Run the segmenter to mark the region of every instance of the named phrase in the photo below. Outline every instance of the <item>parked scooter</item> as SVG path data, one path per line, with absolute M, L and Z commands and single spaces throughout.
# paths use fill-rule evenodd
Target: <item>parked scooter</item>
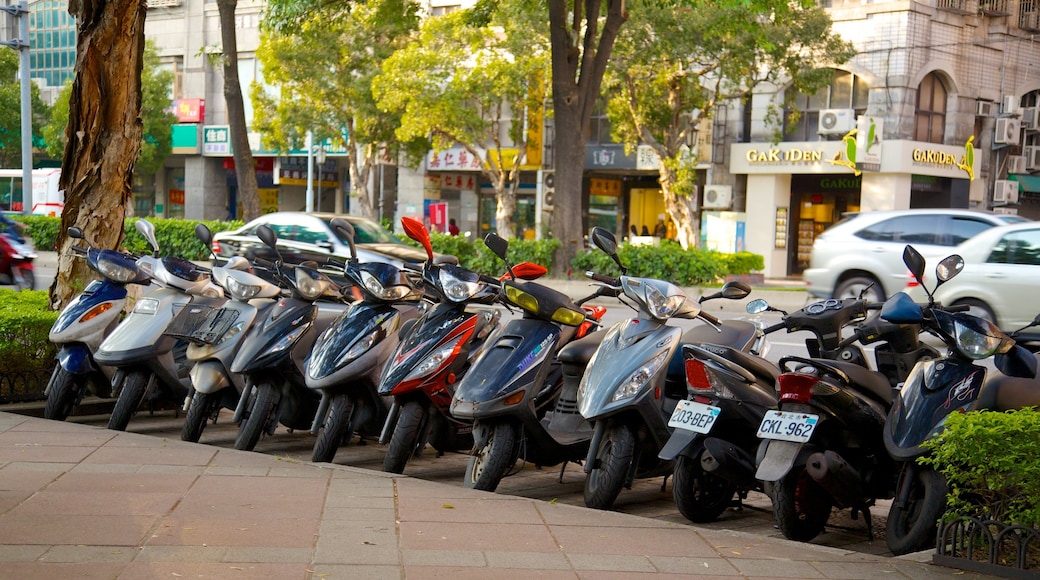
M 18 291 L 35 289 L 34 267 L 33 262 L 37 255 L 29 237 L 19 237 L 5 231 L 0 233 L 0 285 L 14 285 Z
M 730 504 L 735 493 L 738 504 L 753 490 L 769 492 L 755 477 L 758 452 L 761 440 L 756 434 L 767 412 L 779 405 L 775 384 L 780 371 L 776 364 L 765 359 L 763 349 L 757 347 L 746 353 L 723 344 L 684 345 L 688 399 L 679 403 L 669 422 L 675 429 L 659 456 L 675 460 L 673 494 L 680 512 L 693 522 L 713 522 Z M 895 386 L 905 379 L 913 365 L 920 359 L 939 357 L 939 352 L 919 341 L 920 325 L 889 323 L 875 314 L 856 326 L 849 337 L 840 340 L 842 328 L 881 306 L 853 298 L 840 301 L 814 303 L 789 314 L 780 310 L 784 320 L 763 329 L 763 337 L 780 330 L 811 332 L 806 344 L 811 357 L 851 362 L 867 368 L 867 359 L 860 345 L 875 343 L 875 366 Z M 748 302 L 747 311 L 754 314 L 773 309 L 762 299 Z
M 383 369 L 378 389 L 380 395 L 394 398 L 380 437 L 380 444 L 389 443 L 382 470 L 393 473 L 402 473 L 410 458 L 421 453 L 427 441 L 441 454 L 472 447 L 472 424 L 452 417 L 449 410 L 456 383 L 463 377 L 484 346 L 489 335 L 499 327 L 500 316 L 497 310 L 473 308 L 474 305 L 489 305 L 497 301 L 501 287 L 499 280 L 480 275 L 434 257 L 428 231 L 419 220 L 404 217 L 402 224 L 407 235 L 421 244 L 428 255 L 421 274 L 428 302 L 422 315 L 401 341 Z M 545 273 L 545 268 L 538 266 L 537 276 Z
M 304 362 L 316 339 L 344 309 L 341 290 L 329 277 L 315 268 L 302 265 L 286 265 L 277 250 L 277 237 L 269 227 L 262 225 L 257 228 L 257 237 L 280 257 L 273 263 L 257 259 L 256 265 L 270 268 L 288 294 L 269 307 L 266 315 L 255 322 L 244 338 L 231 365 L 231 372 L 245 374 L 245 387 L 232 420 L 240 425 L 234 448 L 241 450 L 253 450 L 263 434 L 272 435 L 280 422 L 291 429 L 310 429 L 320 400 L 319 395 L 307 386 L 304 377 Z
M 190 371 L 191 385 L 182 410 L 186 412 L 181 438 L 185 441 L 198 442 L 209 420 L 214 420 L 222 408 L 235 409 L 246 384 L 243 375 L 231 372 L 230 367 L 244 338 L 254 322 L 262 317 L 280 294 L 281 288 L 249 272 L 250 266 L 246 259 L 236 255 L 223 267 L 214 267 L 211 271 L 213 281 L 224 290 L 229 300 L 218 308 L 210 308 L 205 317 L 194 318 L 189 328 L 182 329 L 178 336 L 190 342 L 186 353 Z M 212 248 L 212 234 L 204 224 L 198 224 L 195 229 L 196 235 L 207 248 Z
M 722 321 L 701 309 L 698 303 L 688 299 L 679 287 L 662 280 L 629 277 L 617 254 L 615 237 L 605 229 L 596 227 L 590 237 L 592 244 L 612 257 L 623 274 L 617 279 L 599 276 L 593 278 L 604 282 L 636 310 L 636 316 L 619 322 L 610 328 L 586 368 L 579 387 L 577 401 L 581 415 L 595 427 L 584 467 L 586 474 L 584 497 L 587 506 L 599 509 L 610 508 L 624 487 L 630 488 L 634 479 L 671 474 L 672 462 L 660 459 L 658 454 L 670 436 L 669 420 L 677 403 L 687 397 L 680 346 L 685 343 L 712 343 L 729 344 L 740 350 L 750 349 L 759 336 L 758 328 L 751 322 L 739 320 Z M 743 284 L 731 284 L 715 296 L 742 300 L 751 289 Z M 686 331 L 668 322 L 681 319 L 699 319 L 707 323 Z
M 495 334 L 457 386 L 450 408 L 451 415 L 459 420 L 472 422 L 474 444 L 464 477 L 465 487 L 494 491 L 518 459 L 548 466 L 579 460 L 585 456 L 592 430 L 581 418 L 574 403 L 576 384 L 566 385 L 567 367 L 584 362 L 570 362 L 565 365 L 559 356 L 564 346 L 585 335 L 606 311 L 601 307 L 585 307 L 580 304 L 610 292 L 599 287 L 596 292 L 576 302 L 564 294 L 534 281 L 519 281 L 513 267 L 506 258 L 509 242 L 492 233 L 485 238 L 486 245 L 507 264 L 510 277 L 502 282 L 501 302 L 506 306 L 520 308 L 523 317 L 511 320 Z M 575 354 L 575 360 L 584 358 L 592 350 L 586 349 Z M 586 339 L 596 344 L 598 334 Z
M 928 293 L 928 304 L 915 304 L 905 293 L 898 293 L 885 304 L 880 316 L 892 322 L 923 325 L 926 330 L 941 339 L 948 347 L 946 356 L 918 363 L 905 381 L 888 413 L 883 432 L 885 450 L 897 461 L 895 491 L 887 521 L 886 541 L 890 550 L 897 555 L 934 547 L 938 522 L 945 510 L 946 486 L 944 478 L 931 467 L 919 464 L 916 460 L 928 452 L 921 445 L 942 431 L 945 418 L 952 413 L 977 410 L 1005 411 L 1027 407 L 1040 407 L 1040 381 L 1036 381 L 1037 361 L 1035 356 L 990 322 L 966 313 L 945 310 L 933 300 L 934 290 L 961 271 L 964 261 L 955 254 L 937 264 L 935 287 L 929 291 L 924 283 L 925 259 L 913 248 L 907 245 L 903 255 L 905 264 Z M 987 376 L 987 369 L 976 362 L 992 357 L 999 373 Z
M 71 247 L 72 253 L 85 258 L 89 267 L 102 277 L 90 282 L 80 295 L 66 305 L 49 332 L 49 340 L 58 347 L 57 363 L 45 391 L 47 401 L 44 413 L 45 418 L 64 421 L 89 391 L 98 396 L 109 396 L 114 367 L 99 365 L 93 358 L 104 339 L 120 322 L 129 284 L 147 285 L 151 279 L 136 266 L 137 256 L 107 249 L 85 248 L 75 245 Z M 82 231 L 76 227 L 69 227 L 68 236 L 79 241 L 83 239 Z
M 137 265 L 143 273 L 149 276 L 156 287 L 137 301 L 132 311 L 103 341 L 95 354 L 95 362 L 117 368 L 112 381 L 113 393 L 117 400 L 108 424 L 110 430 L 124 431 L 133 416 L 146 400 L 150 405 L 175 404 L 179 408 L 190 386 L 186 361 L 182 358 L 188 344 L 164 333 L 179 315 L 183 319 L 193 314 L 187 307 L 195 297 L 223 302 L 223 291 L 211 282 L 209 272 L 189 261 L 171 256 L 160 258 L 154 228 L 150 222 L 142 219 L 136 222 L 136 228 L 152 246 L 154 255 L 138 258 Z
M 417 304 L 423 293 L 416 289 L 405 272 L 394 265 L 378 262 L 361 263 L 357 260 L 353 226 L 345 220 L 335 217 L 330 224 L 349 245 L 352 256 L 344 266 L 345 277 L 354 284 L 362 297 L 353 303 L 318 338 L 306 363 L 306 386 L 320 393 L 320 403 L 311 428 L 311 433 L 317 436 L 312 456 L 314 462 L 331 462 L 340 446 L 349 442 L 356 431 L 363 436 L 378 434 L 386 419 L 389 405 L 377 392 L 376 387 L 382 369 L 399 342 L 399 334 L 404 323 L 418 316 Z

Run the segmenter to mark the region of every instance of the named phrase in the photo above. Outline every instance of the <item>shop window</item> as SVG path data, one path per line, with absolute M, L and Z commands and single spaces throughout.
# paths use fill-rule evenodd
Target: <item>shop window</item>
M 784 111 L 784 141 L 818 141 L 828 138 L 818 133 L 820 112 L 827 109 L 853 109 L 856 116 L 865 114 L 868 106 L 870 85 L 862 78 L 846 71 L 835 70 L 832 82 L 812 95 L 797 93 Z M 792 113 L 799 112 L 798 121 L 792 121 Z
M 942 144 L 944 140 L 947 102 L 947 91 L 939 77 L 934 73 L 929 73 L 922 81 L 918 88 L 915 118 L 914 134 L 913 138 L 917 141 Z

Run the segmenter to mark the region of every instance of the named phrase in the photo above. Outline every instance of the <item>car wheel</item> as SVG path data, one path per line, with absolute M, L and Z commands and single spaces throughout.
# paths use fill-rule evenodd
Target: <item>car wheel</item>
M 843 281 L 838 285 L 834 292 L 833 297 L 837 299 L 854 298 L 858 298 L 861 296 L 869 302 L 883 303 L 886 298 L 884 290 L 880 283 L 868 276 L 854 276 Z
M 968 308 L 967 313 L 986 320 L 995 324 L 997 324 L 997 320 L 995 315 L 991 308 L 982 301 L 975 299 L 963 299 L 955 302 L 954 306 L 967 306 Z

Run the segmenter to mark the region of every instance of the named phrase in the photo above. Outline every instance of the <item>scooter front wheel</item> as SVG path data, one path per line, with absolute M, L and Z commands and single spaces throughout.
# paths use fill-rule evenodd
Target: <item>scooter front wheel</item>
M 805 542 L 810 541 L 822 532 L 829 518 L 832 506 L 830 496 L 806 471 L 804 465 L 794 467 L 782 478 L 774 483 L 772 495 L 774 510 L 779 528 L 787 539 Z
M 635 445 L 635 436 L 630 427 L 622 423 L 607 428 L 596 452 L 596 464 L 587 474 L 584 487 L 584 500 L 587 507 L 598 509 L 609 509 L 616 500 L 627 479 L 632 463 Z
M 413 455 L 417 455 L 420 450 L 418 445 L 421 440 L 420 435 L 426 429 L 428 412 L 419 401 L 409 401 L 402 406 L 383 462 L 383 471 L 391 473 L 402 473 L 409 460 Z
M 79 395 L 86 387 L 87 375 L 78 375 L 70 373 L 59 365 L 55 365 L 48 387 L 48 395 L 43 417 L 50 420 L 64 421 L 72 412 Z
M 137 411 L 143 401 L 148 383 L 151 377 L 151 373 L 147 371 L 131 371 L 126 374 L 111 416 L 108 423 L 108 429 L 119 431 L 125 431 L 131 418 Z
M 32 291 L 35 287 L 35 282 L 34 271 L 30 269 L 17 269 L 20 275 L 16 277 L 16 285 L 17 291 L 28 290 Z
M 278 402 L 278 392 L 271 383 L 260 383 L 255 386 L 255 394 L 248 410 L 248 417 L 241 422 L 239 432 L 235 442 L 235 449 L 252 451 L 255 447 L 271 421 L 278 421 L 274 415 Z M 241 396 L 249 396 L 246 392 Z
M 220 393 L 210 394 L 195 392 L 192 397 L 182 430 L 181 440 L 197 443 L 200 439 L 207 422 L 217 413 L 220 407 Z
M 475 443 L 475 448 L 467 464 L 464 487 L 486 491 L 495 491 L 502 479 L 515 462 L 518 455 L 518 426 L 505 422 L 492 425 L 483 426 L 488 432 L 483 445 L 479 447 Z M 478 426 L 474 426 L 475 432 Z
M 695 523 L 705 523 L 715 521 L 730 504 L 736 491 L 735 484 L 710 473 L 706 473 L 701 466 L 699 457 L 695 458 L 681 455 L 676 458 L 673 473 L 673 497 L 678 509 L 683 516 Z
M 934 547 L 938 528 L 938 522 L 946 508 L 946 482 L 942 475 L 931 468 L 909 465 L 903 470 L 896 489 L 901 489 L 905 485 L 911 486 L 905 502 L 893 501 L 887 518 L 886 541 L 891 552 L 895 555 L 901 555 Z
M 351 417 L 353 413 L 354 405 L 353 398 L 345 394 L 335 394 L 332 398 L 324 423 L 319 430 L 312 454 L 312 462 L 332 462 L 339 447 L 344 441 L 352 435 Z

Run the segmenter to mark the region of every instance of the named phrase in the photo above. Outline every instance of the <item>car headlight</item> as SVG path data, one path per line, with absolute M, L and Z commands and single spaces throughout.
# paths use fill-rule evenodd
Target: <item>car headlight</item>
M 297 267 L 295 271 L 296 288 L 303 299 L 310 301 L 318 300 L 330 287 L 331 283 L 328 279 L 321 275 L 315 276 L 310 270 Z
M 136 304 L 133 310 L 134 313 L 153 315 L 157 313 L 159 306 L 159 300 L 154 298 L 149 298 L 145 297 L 140 299 Z
M 127 283 L 136 278 L 138 274 L 136 270 L 125 266 L 107 258 L 102 257 L 97 260 L 97 270 L 106 278 L 121 283 Z
M 406 381 L 421 378 L 427 376 L 440 369 L 445 362 L 451 360 L 460 341 L 454 341 L 450 344 L 444 345 L 428 355 L 410 372 L 404 380 Z
M 245 284 L 228 275 L 225 279 L 225 286 L 227 290 L 233 298 L 239 301 L 248 301 L 257 295 L 261 291 L 261 286 L 256 285 Z
M 685 296 L 678 294 L 674 294 L 670 296 L 666 296 L 652 284 L 646 284 L 646 298 L 648 309 L 652 316 L 661 320 L 665 320 L 673 316 L 683 304 L 685 301 Z
M 662 352 L 636 370 L 624 381 L 618 386 L 613 395 L 611 401 L 615 402 L 623 399 L 632 397 L 639 393 L 644 386 L 651 380 L 662 367 L 667 360 L 670 352 L 666 350 Z
M 1007 352 L 1014 344 L 1013 340 L 1002 332 L 994 325 L 986 320 L 976 318 L 969 321 L 958 319 L 953 322 L 954 334 L 958 350 L 964 355 L 975 360 L 985 359 L 999 353 Z
M 361 278 L 366 290 L 381 300 L 394 301 L 402 300 L 412 293 L 412 288 L 404 285 L 397 285 L 384 287 L 377 277 L 366 271 L 361 270 Z
M 477 282 L 472 282 L 463 280 L 453 275 L 444 269 L 439 270 L 439 283 L 447 298 L 454 302 L 460 302 L 468 299 L 481 290 L 481 284 Z

